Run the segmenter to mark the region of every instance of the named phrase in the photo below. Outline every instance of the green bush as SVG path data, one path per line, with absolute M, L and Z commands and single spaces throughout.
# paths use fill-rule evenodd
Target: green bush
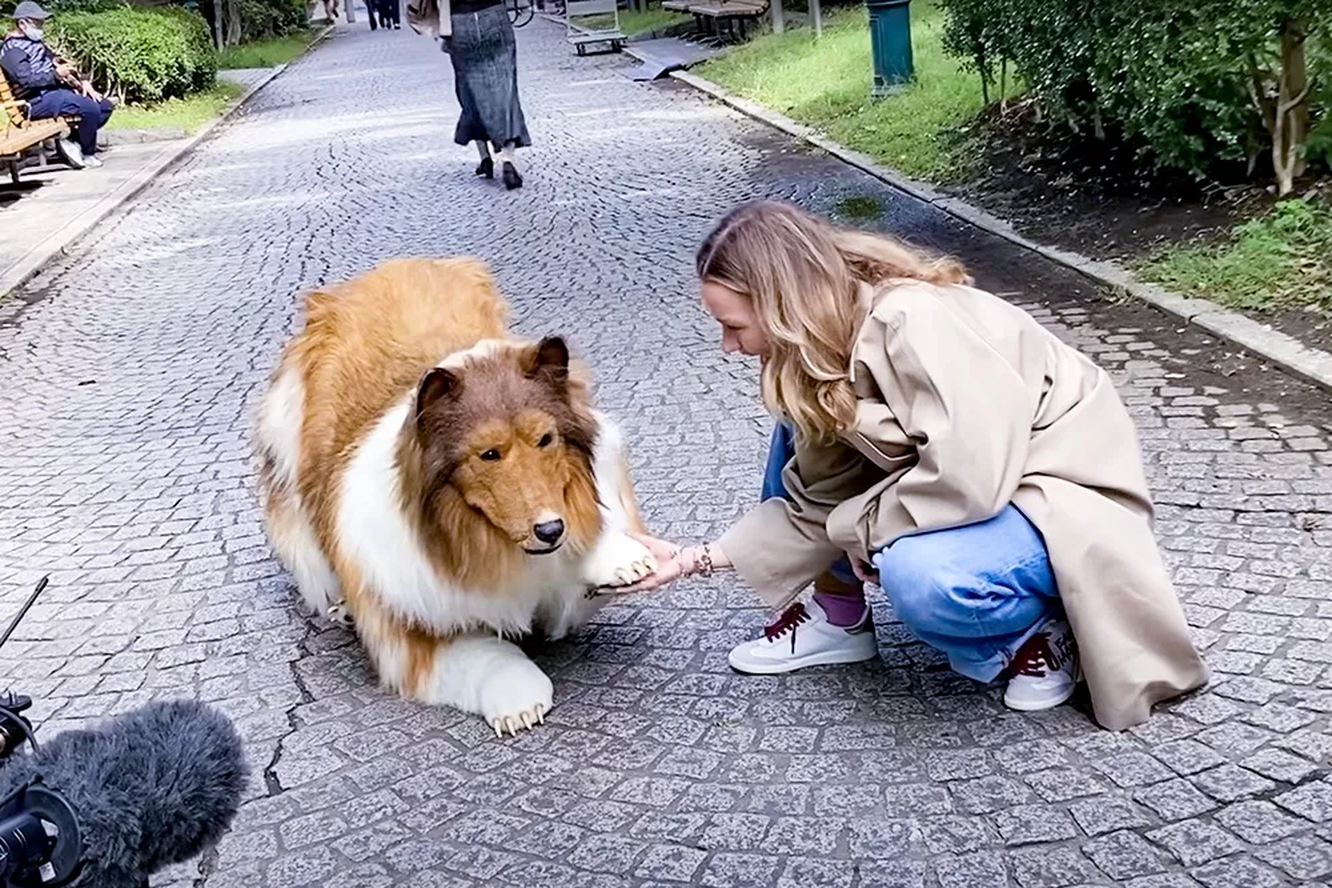
M 950 14 L 946 43 L 950 51 L 968 59 L 987 76 L 1000 59 L 1014 65 L 1050 119 L 1093 137 L 1121 139 L 1140 147 L 1144 161 L 1206 177 L 1226 168 L 1241 171 L 1270 164 L 1274 149 L 1261 104 L 1272 97 L 1283 62 L 1280 52 L 1282 28 L 1297 24 L 1309 35 L 1303 46 L 1311 89 L 1309 114 L 1314 128 L 1329 114 L 1327 82 L 1332 76 L 1324 48 L 1332 13 L 1332 0 L 1118 0 L 1092 3 L 1085 0 L 943 0 Z
M 305 0 L 239 0 L 235 6 L 230 2 L 224 3 L 223 35 L 226 47 L 283 36 L 307 26 L 307 10 Z M 200 0 L 199 8 L 216 34 L 215 16 L 216 12 L 215 0 Z
M 306 6 L 304 0 L 240 0 L 240 13 L 242 25 L 242 40 L 246 42 L 282 36 L 306 25 Z
M 99 89 L 128 103 L 153 102 L 186 95 L 209 86 L 216 80 L 217 58 L 203 17 L 176 7 L 139 8 L 124 7 L 102 12 L 61 14 L 51 20 L 51 42 L 62 54 L 72 58 Z

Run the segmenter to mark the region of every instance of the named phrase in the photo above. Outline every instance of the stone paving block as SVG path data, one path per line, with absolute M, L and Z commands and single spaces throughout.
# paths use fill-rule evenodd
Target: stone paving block
M 1083 853 L 1111 878 L 1120 881 L 1163 872 L 1165 865 L 1161 854 L 1136 832 L 1124 830 L 1093 839 L 1082 845 Z
M 992 853 L 982 853 L 953 857 L 942 857 L 936 860 L 934 864 L 936 877 L 941 888 L 980 888 L 980 886 L 1004 886 L 1012 884 L 1009 878 L 1009 869 L 1003 857 Z
M 1191 875 L 1208 888 L 1279 888 L 1288 884 L 1287 880 L 1278 872 L 1246 856 L 1238 855 L 1233 857 L 1215 861 L 1205 866 L 1191 870 Z
M 1108 797 L 1097 797 L 1073 802 L 1070 806 L 1070 812 L 1077 823 L 1088 836 L 1095 836 L 1118 830 L 1144 827 L 1153 824 L 1151 816 L 1144 808 L 1127 799 Z
M 1332 785 L 1325 781 L 1320 781 L 1303 785 L 1274 797 L 1273 801 L 1290 811 L 1315 823 L 1324 823 L 1332 820 Z
M 1221 810 L 1215 815 L 1218 822 L 1249 843 L 1256 845 L 1272 844 L 1308 829 L 1308 822 L 1285 813 L 1268 801 L 1249 801 L 1235 804 Z
M 1015 851 L 1010 859 L 1016 883 L 1025 888 L 1059 888 L 1072 885 L 1093 884 L 1105 878 L 1077 849 L 1064 847 L 1048 849 L 1029 848 Z
M 1254 854 L 1258 859 L 1296 879 L 1307 880 L 1327 879 L 1332 873 L 1332 844 L 1311 835 L 1284 839 L 1255 850 Z
M 1194 785 L 1213 797 L 1225 803 L 1265 793 L 1275 788 L 1276 784 L 1244 768 L 1233 765 L 1223 765 L 1216 768 L 1197 774 L 1190 778 Z
M 1212 824 L 1197 819 L 1184 821 L 1147 833 L 1147 837 L 1168 850 L 1187 866 L 1195 866 L 1240 850 L 1242 846 L 1231 834 Z

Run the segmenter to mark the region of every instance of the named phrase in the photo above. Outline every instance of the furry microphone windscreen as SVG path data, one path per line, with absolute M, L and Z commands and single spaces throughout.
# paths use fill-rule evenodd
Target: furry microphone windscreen
M 0 773 L 0 796 L 34 775 L 64 796 L 79 817 L 86 864 L 80 885 L 90 888 L 141 888 L 151 872 L 190 859 L 223 835 L 238 810 L 248 773 L 242 742 L 230 720 L 220 711 L 191 700 L 152 703 L 108 721 L 96 729 L 66 731 L 43 743 L 38 753 L 15 757 Z

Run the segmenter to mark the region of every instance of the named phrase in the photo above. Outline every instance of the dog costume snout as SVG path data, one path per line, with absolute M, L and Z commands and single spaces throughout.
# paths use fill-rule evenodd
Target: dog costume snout
M 565 525 L 562 520 L 556 519 L 536 524 L 533 529 L 534 536 L 543 543 L 553 546 L 561 540 L 565 532 Z

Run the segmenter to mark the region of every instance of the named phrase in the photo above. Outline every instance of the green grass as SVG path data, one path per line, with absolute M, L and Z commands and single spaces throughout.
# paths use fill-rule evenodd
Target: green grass
M 851 222 L 868 222 L 879 218 L 882 214 L 884 209 L 882 203 L 876 196 L 854 195 L 840 199 L 837 205 L 837 214 Z
M 1143 276 L 1176 291 L 1240 308 L 1263 309 L 1314 306 L 1332 310 L 1332 207 L 1298 199 L 1280 201 L 1272 212 L 1239 225 L 1221 243 L 1174 246 L 1139 266 Z
M 125 106 L 116 109 L 107 125 L 107 129 L 154 129 L 179 128 L 190 134 L 206 123 L 220 115 L 227 105 L 243 91 L 243 87 L 237 84 L 220 81 L 209 89 L 182 99 L 173 99 L 148 106 Z
M 621 30 L 625 35 L 631 36 L 689 20 L 688 16 L 662 10 L 659 4 L 649 4 L 645 11 L 641 12 L 631 9 L 620 9 L 619 14 L 619 22 Z M 607 15 L 579 17 L 575 18 L 575 24 L 593 28 L 609 28 L 613 23 L 613 19 Z
M 945 16 L 934 0 L 916 0 L 911 6 L 915 81 L 896 94 L 879 99 L 871 99 L 872 67 L 867 19 L 863 9 L 845 10 L 826 17 L 822 38 L 816 41 L 810 30 L 802 29 L 760 37 L 700 66 L 697 72 L 733 92 L 823 130 L 836 141 L 867 154 L 907 174 L 936 181 L 955 173 L 963 161 L 948 150 L 946 137 L 955 135 L 983 107 L 979 76 L 960 70 L 958 60 L 946 55 L 940 43 Z
M 308 46 L 313 35 L 308 32 L 296 32 L 285 36 L 263 41 L 259 41 L 225 49 L 219 56 L 219 68 L 224 69 L 263 68 L 275 67 L 292 61 L 303 53 Z

